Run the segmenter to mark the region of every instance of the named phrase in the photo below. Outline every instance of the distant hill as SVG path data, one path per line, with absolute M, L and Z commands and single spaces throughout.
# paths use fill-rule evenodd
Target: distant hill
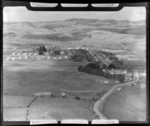
M 67 46 L 73 47 L 86 45 L 90 46 L 99 47 L 105 47 L 109 48 L 118 49 L 133 50 L 133 46 L 135 50 L 145 50 L 145 44 L 144 46 L 145 41 L 146 25 L 145 20 L 138 21 L 118 20 L 105 20 L 93 19 L 75 18 L 71 18 L 73 19 L 69 19 L 62 21 L 58 21 L 36 22 L 18 22 L 4 23 L 4 32 L 3 37 L 4 35 L 4 40 L 9 44 L 13 45 L 17 43 L 18 44 L 22 43 L 30 45 L 31 44 L 40 44 L 40 43 L 52 45 Z

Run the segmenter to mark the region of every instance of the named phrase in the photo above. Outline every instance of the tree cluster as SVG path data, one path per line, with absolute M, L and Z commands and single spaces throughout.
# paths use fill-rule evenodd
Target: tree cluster
M 102 71 L 102 70 L 99 66 L 98 64 L 90 63 L 85 66 L 83 66 L 79 65 L 78 67 L 78 71 L 82 72 L 86 72 L 87 73 L 101 76 L 105 77 L 109 79 L 112 79 L 117 80 L 122 83 L 125 81 L 125 75 L 123 74 L 110 74 L 110 72 L 106 71 Z
M 39 54 L 40 55 L 44 55 L 45 52 L 47 52 L 47 50 L 44 45 L 42 46 L 41 46 L 37 49 Z

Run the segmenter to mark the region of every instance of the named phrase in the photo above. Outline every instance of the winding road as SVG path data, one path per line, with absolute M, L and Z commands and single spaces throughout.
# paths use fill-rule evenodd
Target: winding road
M 97 115 L 98 115 L 100 119 L 107 119 L 102 113 L 102 111 L 103 105 L 107 98 L 115 91 L 120 87 L 121 87 L 132 84 L 132 83 L 136 83 L 139 79 L 139 76 L 136 70 L 135 75 L 135 79 L 134 77 L 133 81 L 125 83 L 119 84 L 114 86 L 105 94 L 104 95 L 104 96 L 99 99 L 99 100 L 95 102 L 94 107 L 94 111 L 96 114 Z

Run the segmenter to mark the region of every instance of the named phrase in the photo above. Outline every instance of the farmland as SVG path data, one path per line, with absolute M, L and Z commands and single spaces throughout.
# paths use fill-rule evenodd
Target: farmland
M 145 40 L 144 23 L 140 26 L 129 29 L 125 27 L 126 25 L 135 25 L 129 22 L 106 21 L 102 21 L 70 19 L 69 20 L 54 22 L 44 22 L 30 23 L 26 22 L 10 23 L 5 23 L 4 27 L 3 64 L 3 92 L 4 120 L 20 120 L 43 119 L 55 119 L 59 120 L 69 118 L 73 119 L 77 118 L 91 120 L 96 118 L 93 110 L 94 98 L 100 98 L 117 83 L 113 80 L 91 74 L 80 72 L 77 69 L 79 65 L 84 65 L 84 62 L 75 62 L 66 58 L 57 59 L 61 56 L 55 57 L 52 56 L 49 58 L 45 56 L 30 56 L 32 55 L 25 56 L 22 54 L 26 53 L 28 54 L 33 52 L 37 54 L 37 48 L 42 44 L 48 49 L 52 47 L 58 47 L 63 49 L 81 47 L 86 46 L 93 50 L 102 49 L 112 51 L 116 55 L 121 55 L 126 62 L 124 68 L 129 67 L 138 70 L 145 70 L 146 57 L 145 54 Z M 122 103 L 125 107 L 133 98 L 138 98 L 138 93 L 133 92 L 141 92 L 143 94 L 138 103 L 142 105 L 135 108 L 145 114 L 144 105 L 146 102 L 142 100 L 145 96 L 144 92 L 134 86 L 132 88 L 121 90 L 110 97 L 105 104 L 103 113 L 110 118 L 116 118 L 120 120 L 129 120 L 128 116 L 131 109 L 126 108 L 126 115 L 118 116 L 125 111 L 121 110 Z M 46 92 L 54 94 L 51 96 L 35 96 L 36 93 L 41 93 L 45 94 Z M 68 95 L 64 99 L 60 94 L 64 92 Z M 133 118 L 139 121 L 141 116 L 139 111 L 139 117 Z M 113 112 L 115 106 L 119 108 L 118 111 Z M 124 96 L 130 101 L 122 100 Z M 17 56 L 13 56 L 14 52 L 16 54 L 21 53 Z M 104 81 L 110 81 L 107 85 Z M 14 60 L 7 60 L 8 57 Z M 16 60 L 15 57 L 22 57 Z M 134 57 L 135 60 L 129 60 Z M 121 31 L 118 27 L 122 27 Z M 113 25 L 112 29 L 109 28 Z M 141 107 L 143 107 L 141 111 Z M 136 30 L 141 29 L 143 30 Z

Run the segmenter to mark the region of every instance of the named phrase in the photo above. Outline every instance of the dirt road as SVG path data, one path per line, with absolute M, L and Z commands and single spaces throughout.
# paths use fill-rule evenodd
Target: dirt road
M 96 114 L 97 115 L 98 115 L 100 119 L 107 119 L 102 113 L 102 111 L 103 105 L 106 100 L 113 92 L 117 90 L 117 88 L 123 87 L 124 86 L 129 85 L 133 83 L 136 83 L 139 79 L 138 73 L 136 71 L 135 73 L 135 77 L 133 81 L 125 83 L 119 84 L 114 86 L 105 94 L 104 95 L 104 96 L 99 99 L 99 100 L 95 102 L 94 107 L 94 111 Z

